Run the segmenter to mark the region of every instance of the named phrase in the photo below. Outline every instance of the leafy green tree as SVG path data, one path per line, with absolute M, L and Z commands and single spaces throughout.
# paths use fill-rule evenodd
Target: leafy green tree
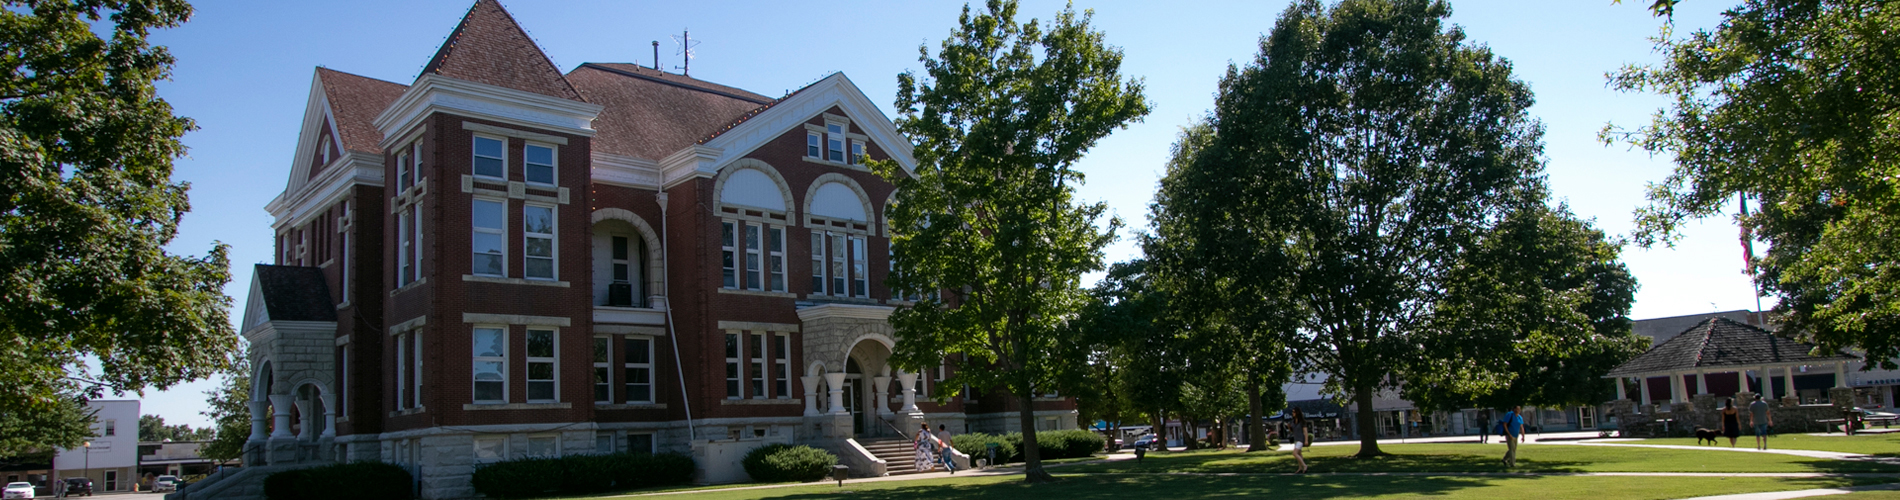
M 0 17 L 0 93 L 0 359 L 0 414 L 75 415 L 62 407 L 71 395 L 89 391 L 136 392 L 209 376 L 226 365 L 226 354 L 237 346 L 222 288 L 229 280 L 225 246 L 216 244 L 205 257 L 171 255 L 163 249 L 174 238 L 180 216 L 189 209 L 185 184 L 171 182 L 172 161 L 185 153 L 179 138 L 194 125 L 157 96 L 152 82 L 168 77 L 172 56 L 145 41 L 150 30 L 177 26 L 188 18 L 192 8 L 180 0 L 6 1 Z M 69 435 L 43 445 L 69 447 L 80 443 Z
M 1329 375 L 1326 392 L 1347 397 L 1357 409 L 1362 458 L 1379 455 L 1373 399 L 1377 391 L 1403 386 L 1406 369 L 1427 353 L 1418 347 L 1436 332 L 1429 327 L 1434 301 L 1443 295 L 1460 256 L 1512 209 L 1542 202 L 1541 126 L 1526 113 L 1533 100 L 1528 86 L 1512 77 L 1510 63 L 1465 40 L 1462 31 L 1443 22 L 1451 10 L 1442 0 L 1344 0 L 1332 7 L 1308 0 L 1287 8 L 1264 41 L 1259 58 L 1244 68 L 1232 68 L 1222 80 L 1213 123 L 1216 137 L 1204 157 L 1249 167 L 1231 181 L 1249 206 L 1271 209 L 1232 214 L 1271 230 L 1260 239 L 1282 244 L 1300 333 L 1291 343 L 1299 370 Z
M 1247 196 L 1249 184 L 1233 182 L 1252 174 L 1253 165 L 1235 159 L 1235 151 L 1216 143 L 1213 123 L 1204 120 L 1182 130 L 1150 210 L 1155 233 L 1143 239 L 1143 248 L 1152 260 L 1157 284 L 1175 298 L 1170 310 L 1196 338 L 1185 345 L 1195 348 L 1189 358 L 1197 369 L 1241 378 L 1248 401 L 1249 451 L 1268 451 L 1263 416 L 1284 406 L 1283 384 L 1292 374 L 1288 346 L 1297 331 L 1298 305 L 1291 300 L 1291 268 L 1282 230 L 1270 224 L 1270 218 L 1256 216 L 1278 208 L 1258 204 L 1259 199 Z
M 1423 408 L 1446 410 L 1477 407 L 1506 408 L 1517 404 L 1551 407 L 1594 404 L 1609 399 L 1614 386 L 1601 376 L 1644 351 L 1649 342 L 1631 332 L 1630 312 L 1637 282 L 1619 260 L 1620 246 L 1588 223 L 1572 216 L 1566 208 L 1532 205 L 1510 214 L 1500 225 L 1485 233 L 1450 271 L 1444 297 L 1436 301 L 1429 325 L 1433 332 L 1422 346 L 1429 355 L 1412 360 L 1418 364 L 1407 369 L 1403 396 Z
M 93 411 L 87 406 L 84 398 L 76 395 L 66 395 L 58 398 L 48 404 L 40 405 L 35 411 L 0 411 L 0 457 L 18 457 L 43 453 L 51 453 L 54 448 L 75 448 L 95 435 L 91 425 L 96 422 Z
M 1607 125 L 1599 137 L 1607 144 L 1621 142 L 1674 159 L 1675 169 L 1664 181 L 1650 185 L 1649 205 L 1638 210 L 1635 241 L 1641 245 L 1672 244 L 1686 222 L 1722 214 L 1732 203 L 1754 201 L 1758 211 L 1737 217 L 1744 243 L 1758 238 L 1769 243 L 1767 253 L 1748 263 L 1761 292 L 1781 299 L 1776 308 L 1788 329 L 1827 349 L 1864 349 L 1869 365 L 1892 369 L 1900 352 L 1900 237 L 1900 134 L 1893 133 L 1900 120 L 1900 66 L 1894 63 L 1900 45 L 1900 5 L 1872 0 L 1752 0 L 1726 12 L 1719 26 L 1678 38 L 1658 36 L 1656 48 L 1665 58 L 1659 65 L 1626 67 L 1612 75 L 1611 84 L 1620 91 L 1661 93 L 1673 102 L 1646 125 L 1632 130 Z
M 234 363 L 234 367 L 225 374 L 221 387 L 206 391 L 208 406 L 201 414 L 211 419 L 214 435 L 211 440 L 200 448 L 201 456 L 221 462 L 237 459 L 243 456 L 243 448 L 250 434 L 250 413 L 248 405 L 252 390 L 248 361 L 240 357 Z
M 1112 264 L 1105 277 L 1089 290 L 1087 301 L 1071 324 L 1080 331 L 1075 337 L 1088 345 L 1084 349 L 1090 361 L 1089 377 L 1074 384 L 1064 386 L 1064 393 L 1076 396 L 1080 413 L 1092 420 L 1099 418 L 1115 423 L 1160 421 L 1169 410 L 1179 409 L 1178 391 L 1181 384 L 1183 343 L 1176 323 L 1168 317 L 1168 297 L 1152 286 L 1147 260 L 1137 260 Z
M 927 80 L 909 72 L 899 75 L 897 126 L 915 145 L 916 170 L 914 178 L 886 162 L 876 168 L 899 189 L 889 220 L 898 266 L 891 285 L 901 290 L 941 290 L 943 297 L 900 309 L 890 317 L 899 341 L 892 360 L 900 367 L 934 366 L 947 355 L 959 355 L 957 382 L 971 387 L 1003 389 L 1019 401 L 1027 481 L 1053 480 L 1042 468 L 1034 428 L 1032 395 L 1049 387 L 1058 373 L 1081 366 L 1085 360 L 1051 355 L 1068 329 L 1064 324 L 1084 304 L 1080 275 L 1102 268 L 1102 248 L 1111 241 L 1120 220 L 1104 216 L 1106 204 L 1076 202 L 1073 192 L 1084 176 L 1072 167 L 1096 141 L 1148 113 L 1140 80 L 1125 80 L 1119 71 L 1122 55 L 1088 24 L 1092 15 L 1064 9 L 1045 30 L 1039 22 L 1017 23 L 1015 1 L 991 0 L 981 14 L 966 8 L 936 57 L 919 47 Z

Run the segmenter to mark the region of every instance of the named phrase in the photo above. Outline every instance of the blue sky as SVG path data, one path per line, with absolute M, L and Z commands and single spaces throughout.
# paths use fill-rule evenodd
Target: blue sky
M 270 261 L 272 221 L 262 208 L 285 184 L 315 66 L 407 84 L 414 78 L 472 2 L 468 0 L 332 2 L 200 1 L 190 23 L 152 36 L 178 58 L 172 80 L 159 85 L 161 95 L 201 127 L 184 138 L 191 154 L 177 163 L 175 179 L 192 183 L 191 204 L 172 251 L 201 255 L 214 240 L 231 244 L 233 323 L 243 309 L 252 264 Z M 681 61 L 671 37 L 689 28 L 698 45 L 691 76 L 776 97 L 840 70 L 889 113 L 898 72 L 918 68 L 918 45 L 936 46 L 953 28 L 962 4 L 951 2 L 675 2 L 503 0 L 512 13 L 564 72 L 584 62 L 653 63 L 652 41 L 659 40 L 662 65 L 674 72 Z M 1597 143 L 1594 133 L 1607 122 L 1638 126 L 1664 101 L 1656 96 L 1620 94 L 1605 87 L 1605 73 L 1627 64 L 1656 61 L 1649 42 L 1664 22 L 1649 15 L 1644 0 L 1618 5 L 1606 0 L 1464 0 L 1453 2 L 1453 20 L 1469 37 L 1515 63 L 1516 76 L 1530 84 L 1539 102 L 1530 111 L 1545 123 L 1550 182 L 1557 197 L 1613 235 L 1629 232 L 1632 210 L 1644 203 L 1645 183 L 1662 179 L 1670 171 L 1667 159 Z M 1138 255 L 1129 235 L 1146 225 L 1147 206 L 1177 130 L 1209 110 L 1219 77 L 1229 63 L 1250 61 L 1287 1 L 1191 2 L 1077 1 L 1076 8 L 1095 10 L 1095 26 L 1125 52 L 1124 74 L 1144 78 L 1154 113 L 1101 142 L 1079 166 L 1089 177 L 1080 197 L 1104 201 L 1131 226 L 1108 254 L 1112 262 Z M 1634 318 L 1755 308 L 1732 222 L 1720 217 L 1690 226 L 1676 248 L 1626 249 L 1625 260 L 1641 283 Z M 212 380 L 145 394 L 143 412 L 197 427 L 208 423 L 199 413 Z M 1690 0 L 1677 9 L 1678 32 L 1712 26 L 1733 0 Z M 1064 5 L 1059 1 L 1027 0 L 1020 16 L 1050 19 Z

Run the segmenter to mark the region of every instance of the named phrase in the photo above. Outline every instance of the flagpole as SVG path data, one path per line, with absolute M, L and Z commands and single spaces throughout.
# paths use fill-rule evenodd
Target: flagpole
M 1749 214 L 1746 199 L 1746 194 L 1738 192 L 1738 198 L 1741 220 L 1738 221 L 1741 242 L 1744 252 L 1745 273 L 1749 277 L 1751 284 L 1751 289 L 1756 305 L 1755 311 L 1762 323 L 1766 325 L 1766 318 L 1761 316 L 1763 312 L 1761 302 L 1760 284 L 1756 278 L 1752 242 L 1752 235 L 1745 220 Z

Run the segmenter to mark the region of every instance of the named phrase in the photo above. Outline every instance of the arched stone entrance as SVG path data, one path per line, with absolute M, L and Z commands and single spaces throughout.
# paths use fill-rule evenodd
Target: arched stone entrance
M 825 304 L 801 309 L 804 354 L 809 364 L 804 379 L 809 402 L 823 391 L 824 403 L 808 402 L 806 415 L 821 427 L 828 438 L 861 438 L 894 437 L 901 435 L 897 430 L 915 424 L 914 385 L 917 376 L 895 370 L 888 364 L 895 345 L 888 319 L 891 307 L 848 304 Z M 904 406 L 894 411 L 893 406 L 900 396 Z

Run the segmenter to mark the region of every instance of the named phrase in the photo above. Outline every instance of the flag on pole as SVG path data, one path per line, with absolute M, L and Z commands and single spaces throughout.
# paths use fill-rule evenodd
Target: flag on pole
M 1746 220 L 1740 220 L 1738 223 L 1740 233 L 1739 237 L 1744 253 L 1745 272 L 1752 277 L 1753 275 L 1754 259 L 1752 245 L 1752 234 Z M 1740 205 L 1740 214 L 1742 218 L 1746 219 L 1749 214 L 1746 198 L 1744 194 L 1738 194 L 1738 198 Z

